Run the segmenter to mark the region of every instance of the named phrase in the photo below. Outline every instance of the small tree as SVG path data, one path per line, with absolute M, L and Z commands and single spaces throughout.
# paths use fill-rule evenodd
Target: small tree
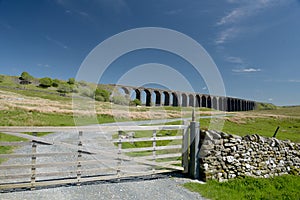
M 54 87 L 58 87 L 60 84 L 60 80 L 56 79 L 55 78 L 52 82 L 52 86 Z
M 97 88 L 94 93 L 95 100 L 100 101 L 105 101 L 105 102 L 109 101 L 109 99 L 110 93 L 106 90 Z
M 23 82 L 23 84 L 30 84 L 31 82 L 34 78 L 35 77 L 31 76 L 28 72 L 22 72 L 21 77 L 20 75 L 20 80 L 24 81 Z
M 52 86 L 52 82 L 53 82 L 51 78 L 47 77 L 43 78 L 42 77 L 39 81 L 40 85 L 39 83 L 40 87 L 47 88 Z
M 73 78 L 69 78 L 68 83 L 68 84 L 73 85 L 75 84 L 75 79 Z

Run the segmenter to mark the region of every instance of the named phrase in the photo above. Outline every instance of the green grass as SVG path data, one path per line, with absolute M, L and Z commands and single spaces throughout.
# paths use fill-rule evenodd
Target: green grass
M 35 111 L 30 112 L 25 110 L 19 109 L 13 109 L 8 110 L 0 110 L 0 126 L 74 126 L 75 124 L 74 120 L 73 115 L 69 114 L 61 114 L 47 113 L 43 113 Z M 82 116 L 75 121 L 79 123 L 75 125 L 88 125 L 95 122 L 94 118 L 87 116 Z M 97 115 L 97 120 L 96 122 L 100 124 L 105 123 L 113 122 L 115 121 L 112 116 L 103 114 L 104 115 Z
M 221 200 L 228 199 L 232 200 L 267 199 L 272 199 L 276 200 L 278 199 L 299 200 L 300 194 L 300 176 L 286 175 L 282 176 L 266 179 L 262 178 L 256 178 L 248 177 L 241 179 L 233 179 L 226 182 L 221 183 L 216 181 L 209 181 L 205 184 L 193 183 L 187 183 L 183 186 L 192 191 L 197 192 L 204 197 L 215 200 Z
M 278 125 L 280 127 L 276 137 L 281 140 L 290 140 L 294 142 L 300 142 L 300 119 L 294 118 L 274 118 L 271 117 L 267 118 L 247 118 L 240 122 L 233 122 L 226 120 L 224 124 L 222 131 L 226 133 L 237 135 L 244 136 L 248 134 L 257 134 L 268 137 L 272 137 Z M 209 127 L 210 119 L 200 119 L 200 128 L 205 129 Z M 216 118 L 211 120 L 217 120 Z
M 287 107 L 278 107 L 277 109 L 273 110 L 266 110 L 254 111 L 254 113 L 268 114 L 273 115 L 281 115 L 291 117 L 300 117 L 300 106 L 289 106 Z

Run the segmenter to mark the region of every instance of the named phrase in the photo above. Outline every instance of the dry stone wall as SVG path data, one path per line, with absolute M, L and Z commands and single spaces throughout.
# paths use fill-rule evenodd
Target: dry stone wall
M 249 135 L 242 137 L 215 131 L 201 131 L 200 138 L 200 149 L 198 157 L 200 165 L 200 177 L 204 180 L 215 179 L 221 181 L 237 177 L 251 176 L 254 177 L 266 177 L 264 178 L 286 174 L 296 174 L 300 175 L 300 144 L 287 141 L 281 141 L 275 138 L 268 138 L 257 135 Z

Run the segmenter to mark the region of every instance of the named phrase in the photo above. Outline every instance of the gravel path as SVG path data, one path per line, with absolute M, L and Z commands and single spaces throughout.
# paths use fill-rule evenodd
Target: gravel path
M 183 200 L 196 199 L 205 200 L 199 194 L 189 191 L 181 186 L 183 183 L 191 181 L 189 179 L 181 178 L 160 178 L 160 179 L 137 181 L 130 181 L 118 183 L 102 183 L 90 185 L 76 186 L 64 187 L 60 187 L 30 191 L 26 191 L 7 193 L 0 193 L 0 200 L 16 200 L 20 199 L 25 200 L 45 199 L 58 200 L 77 200 L 86 199 L 90 200 L 107 199 L 120 199 L 129 200 L 138 199 L 151 200 L 158 199 Z

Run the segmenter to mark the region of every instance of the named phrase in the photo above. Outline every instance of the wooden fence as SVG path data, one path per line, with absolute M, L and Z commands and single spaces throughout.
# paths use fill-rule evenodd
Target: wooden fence
M 195 122 L 189 124 L 161 126 L 129 126 L 61 127 L 0 127 L 0 132 L 10 135 L 21 137 L 27 140 L 19 142 L 0 142 L 0 146 L 19 146 L 14 153 L 8 154 L 0 154 L 0 159 L 8 159 L 0 165 L 0 190 L 14 189 L 19 188 L 32 188 L 55 185 L 72 184 L 79 184 L 86 182 L 127 178 L 132 176 L 153 175 L 160 173 L 175 171 L 180 171 L 184 173 L 189 172 L 192 178 L 197 178 L 197 170 L 195 170 L 197 154 L 193 153 L 189 154 L 189 148 L 195 148 L 200 139 L 194 139 L 200 125 Z M 76 140 L 66 142 L 54 140 L 47 137 L 37 137 L 37 132 L 60 132 L 68 134 L 77 134 Z M 99 145 L 89 145 L 97 140 L 89 138 L 89 136 L 101 135 L 103 133 L 114 133 L 114 139 L 105 142 L 112 144 L 106 148 L 102 148 L 100 143 L 104 141 L 100 141 Z M 151 133 L 151 136 L 143 137 L 129 137 L 123 134 L 129 131 L 146 131 Z M 177 131 L 178 134 L 171 136 L 157 136 L 161 130 L 168 131 Z M 135 148 L 124 148 L 124 144 L 138 144 L 143 142 L 149 143 L 145 146 L 135 146 Z M 166 145 L 160 145 L 161 141 L 166 141 L 170 143 Z M 33 132 L 32 135 L 24 134 L 24 132 Z M 50 168 L 55 169 L 50 172 Z M 26 164 L 23 160 L 27 160 Z

